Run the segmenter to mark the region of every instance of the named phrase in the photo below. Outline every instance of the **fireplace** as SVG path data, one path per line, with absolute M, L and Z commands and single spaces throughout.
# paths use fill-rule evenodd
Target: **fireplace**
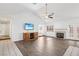
M 64 38 L 64 33 L 58 33 L 60 32 L 56 33 L 56 37 L 59 38 Z

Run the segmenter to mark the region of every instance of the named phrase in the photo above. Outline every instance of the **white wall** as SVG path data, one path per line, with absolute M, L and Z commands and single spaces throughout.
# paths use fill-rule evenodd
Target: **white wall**
M 62 18 L 58 20 L 56 20 L 53 22 L 54 28 L 55 29 L 67 29 L 66 32 L 66 39 L 68 39 L 79 40 L 77 29 L 78 26 L 79 28 L 79 18 L 78 17 L 76 18 L 71 17 L 73 18 L 66 18 L 63 20 Z M 69 26 L 69 25 L 73 26 L 73 31 L 74 29 L 73 33 L 73 37 L 70 37 L 69 28 L 68 30 Z
M 64 26 L 61 26 L 67 28 L 69 24 L 70 25 L 73 26 L 73 31 L 74 29 L 73 34 L 73 38 L 70 39 L 79 40 L 77 29 L 78 26 L 79 28 L 79 18 L 72 18 L 69 20 L 63 21 L 64 24 L 61 24 Z
M 44 35 L 45 33 L 45 35 L 57 37 L 56 36 L 55 30 L 56 32 L 56 29 L 68 29 L 63 31 L 67 32 L 66 33 L 66 37 L 64 38 L 68 39 L 79 40 L 77 29 L 78 26 L 79 28 L 79 18 L 77 17 L 73 18 L 75 17 L 70 17 L 66 18 L 62 19 L 62 18 L 50 20 L 51 21 L 47 22 L 44 23 L 46 27 L 48 25 L 53 25 L 54 27 L 55 32 L 54 30 L 54 32 L 46 32 L 42 34 Z M 69 25 L 73 26 L 73 31 L 74 29 L 73 33 L 73 37 L 70 37 L 69 26 Z M 45 30 L 45 29 L 44 28 L 44 30 Z
M 34 24 L 34 30 L 27 30 L 30 32 L 35 32 L 33 31 L 38 32 L 38 28 L 39 24 L 43 24 L 44 22 L 33 13 L 33 14 L 29 12 L 29 14 L 27 11 L 27 13 L 16 15 L 13 17 L 12 16 L 12 20 L 10 21 L 10 25 L 11 25 L 10 27 L 11 31 L 10 29 L 11 36 L 11 38 L 14 42 L 15 41 L 23 40 L 23 32 L 25 32 L 24 27 L 24 23 L 30 23 Z

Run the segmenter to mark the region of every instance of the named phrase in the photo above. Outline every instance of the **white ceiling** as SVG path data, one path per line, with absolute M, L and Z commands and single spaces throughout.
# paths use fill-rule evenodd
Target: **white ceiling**
M 0 15 L 10 15 L 14 14 L 19 13 L 22 11 L 23 11 L 24 7 L 18 4 L 12 3 L 14 4 L 10 3 L 0 3 Z
M 62 19 L 65 18 L 79 18 L 79 3 L 51 3 L 49 4 L 48 5 L 48 12 L 49 14 L 53 12 L 54 12 L 55 16 L 57 19 L 62 18 Z M 44 12 L 45 10 L 44 11 L 40 11 L 40 9 L 37 11 L 40 15 L 40 12 Z M 42 8 L 41 6 L 41 9 L 45 9 L 45 4 Z
M 7 15 L 18 14 L 23 12 L 27 12 L 25 11 L 29 10 L 33 11 L 37 13 L 37 12 L 41 12 L 40 9 L 44 9 L 45 7 L 45 5 L 40 3 L 39 4 L 25 3 L 0 3 L 0 15 Z M 77 14 L 79 14 L 78 11 L 79 13 L 79 4 L 77 3 L 49 3 L 48 5 L 48 9 L 49 13 L 52 12 L 56 12 L 54 13 L 60 14 L 60 13 L 64 15 L 68 15 L 69 17 L 70 14 L 75 16 L 77 15 L 78 16 Z M 76 15 L 74 15 L 74 14 L 75 14 Z
M 58 18 L 62 19 L 69 18 L 69 19 L 74 18 L 72 19 L 77 18 L 79 18 L 79 3 L 48 3 L 48 7 L 47 5 L 48 9 L 48 12 L 49 14 L 53 12 L 56 14 L 54 15 L 56 19 L 60 19 Z M 41 15 L 44 14 L 46 6 L 45 8 L 45 4 L 41 3 L 37 3 L 39 4 L 20 4 L 26 7 L 34 12 L 38 14 L 39 17 Z
M 44 10 L 45 12 L 45 4 L 39 3 L 35 4 L 31 3 L 0 3 L 0 16 L 14 15 L 28 12 L 28 11 L 31 12 L 29 11 L 36 13 L 38 16 L 41 15 L 41 11 L 43 13 Z M 54 12 L 55 13 L 55 17 L 58 18 L 62 17 L 63 19 L 65 17 L 66 19 L 66 17 L 79 18 L 79 3 L 49 3 L 48 6 L 48 13 L 50 13 Z
M 37 5 L 30 3 L 0 3 L 0 15 L 2 16 L 9 15 L 13 15 L 25 12 L 28 12 L 28 10 L 35 11 L 41 7 L 43 5 L 41 4 L 35 4 Z

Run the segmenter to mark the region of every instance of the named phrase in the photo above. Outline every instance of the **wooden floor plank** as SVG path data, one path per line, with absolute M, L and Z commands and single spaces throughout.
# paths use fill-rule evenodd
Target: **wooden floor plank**
M 3 56 L 9 56 L 9 52 L 8 41 L 6 40 L 4 40 L 3 45 Z
M 14 50 L 13 46 L 10 41 L 8 41 L 8 45 L 9 51 L 9 55 L 14 56 L 16 56 L 15 50 Z
M 22 56 L 21 52 L 19 50 L 13 41 L 9 40 L 1 40 L 0 43 L 0 56 Z
M 65 56 L 71 56 L 71 55 L 73 48 L 72 46 L 69 46 L 64 55 Z
M 12 44 L 14 51 L 15 49 L 16 56 L 22 56 L 22 54 L 15 44 L 11 41 L 11 45 Z
M 27 42 L 20 40 L 22 41 L 19 41 L 15 42 L 17 46 L 20 50 L 24 56 L 63 56 L 69 46 L 72 46 L 79 47 L 79 41 L 68 40 L 62 39 L 53 38 L 47 37 L 43 36 L 45 37 L 38 37 L 38 39 L 33 41 Z M 71 55 L 72 52 L 68 50 L 68 53 L 66 54 L 64 55 L 68 55 L 67 54 L 70 55 Z M 69 49 L 72 50 L 72 47 Z M 76 50 L 78 50 L 77 48 Z M 75 53 L 75 50 L 74 51 Z M 78 54 L 77 53 L 77 55 L 78 55 Z
M 3 54 L 3 41 L 0 41 L 0 56 L 4 55 Z
M 79 56 L 79 48 L 77 47 L 73 47 L 73 50 L 71 56 Z
M 79 56 L 79 47 L 69 46 L 69 47 L 66 51 L 64 55 L 65 56 Z

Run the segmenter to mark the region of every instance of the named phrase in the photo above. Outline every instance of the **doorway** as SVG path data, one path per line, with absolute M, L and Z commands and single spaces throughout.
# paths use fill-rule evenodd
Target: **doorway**
M 0 40 L 6 39 L 10 39 L 10 20 L 7 18 L 4 17 L 0 19 Z

